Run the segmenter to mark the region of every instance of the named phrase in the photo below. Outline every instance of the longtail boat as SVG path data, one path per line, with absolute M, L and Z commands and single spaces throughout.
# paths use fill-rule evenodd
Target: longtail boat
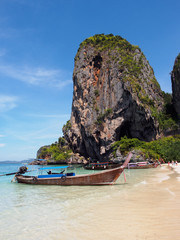
M 103 170 L 116 168 L 122 166 L 122 164 L 120 163 L 102 162 L 98 162 L 100 163 L 91 163 L 84 166 L 85 169 L 90 170 Z
M 62 173 L 58 174 L 58 173 L 54 174 L 50 173 L 47 175 L 30 176 L 26 176 L 21 174 L 16 174 L 15 177 L 18 183 L 32 184 L 37 185 L 61 185 L 66 186 L 77 185 L 81 186 L 88 185 L 110 185 L 114 184 L 125 168 L 129 162 L 132 156 L 132 153 L 129 153 L 127 158 L 123 165 L 119 167 L 112 169 L 107 170 L 100 172 L 91 174 L 75 175 L 75 173 Z
M 128 163 L 127 166 L 128 169 L 141 169 L 156 168 L 159 164 L 156 162 L 150 163 L 148 162 L 137 162 L 133 163 Z

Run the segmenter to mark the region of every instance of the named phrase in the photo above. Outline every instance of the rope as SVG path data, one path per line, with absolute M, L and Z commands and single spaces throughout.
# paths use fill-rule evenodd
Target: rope
M 124 179 L 126 183 L 126 179 L 125 172 L 123 169 Z

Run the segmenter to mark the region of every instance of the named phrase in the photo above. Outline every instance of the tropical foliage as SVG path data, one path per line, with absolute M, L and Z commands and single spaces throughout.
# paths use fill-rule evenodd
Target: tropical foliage
M 180 135 L 176 135 L 176 136 L 165 137 L 161 139 L 149 142 L 147 142 L 141 141 L 135 138 L 130 139 L 125 136 L 126 137 L 121 138 L 121 140 L 116 142 L 113 145 L 113 150 L 115 155 L 116 150 L 120 148 L 121 153 L 125 154 L 129 151 L 134 150 L 132 149 L 139 150 L 140 150 L 146 159 L 147 158 L 156 159 L 163 158 L 165 162 L 172 161 L 170 160 L 175 160 L 180 161 Z
M 70 156 L 72 152 L 72 150 L 68 148 L 68 147 L 65 142 L 64 138 L 60 137 L 58 141 L 54 143 L 49 146 L 46 146 L 42 148 L 38 156 L 36 157 L 44 159 L 47 157 L 50 159 L 57 161 L 62 161 L 62 162 L 68 159 Z
M 152 116 L 158 121 L 160 129 L 164 131 L 168 130 L 172 130 L 176 131 L 178 128 L 177 119 L 178 119 L 172 103 L 172 95 L 168 93 L 163 92 L 164 103 L 163 110 L 160 112 L 156 111 L 158 110 L 152 106 L 151 108 Z
M 96 124 L 100 124 L 98 125 L 102 124 L 102 123 L 106 117 L 107 118 L 112 112 L 112 109 L 110 108 L 107 109 L 106 108 L 103 114 L 101 112 L 98 116 L 97 119 Z
M 71 129 L 71 123 L 69 119 L 63 127 L 63 132 L 65 132 Z

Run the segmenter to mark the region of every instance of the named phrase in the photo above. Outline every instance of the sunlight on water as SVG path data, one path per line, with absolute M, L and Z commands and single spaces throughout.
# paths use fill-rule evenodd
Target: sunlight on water
M 180 204 L 179 200 L 180 196 L 180 183 L 177 179 L 180 177 L 178 172 L 163 166 L 156 169 L 134 170 L 126 170 L 126 184 L 122 174 L 115 185 L 111 186 L 71 186 L 67 187 L 59 186 L 34 186 L 15 183 L 10 183 L 13 176 L 1 177 L 0 182 L 0 210 L 1 214 L 0 221 L 0 239 L 3 240 L 41 239 L 46 240 L 71 240 L 92 239 L 97 240 L 101 239 L 108 240 L 112 238 L 124 240 L 130 239 L 145 240 L 159 240 L 163 239 L 172 240 L 179 240 L 180 236 L 179 226 L 180 216 Z M 19 166 L 3 166 L 0 164 L 0 172 L 16 171 Z M 86 172 L 83 169 L 77 169 L 76 173 Z

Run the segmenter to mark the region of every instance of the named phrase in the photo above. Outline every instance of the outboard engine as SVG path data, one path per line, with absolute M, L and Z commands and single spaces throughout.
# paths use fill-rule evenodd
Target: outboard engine
M 28 171 L 26 170 L 29 169 L 25 166 L 21 166 L 23 167 L 20 167 L 18 172 L 19 174 L 23 174 Z

